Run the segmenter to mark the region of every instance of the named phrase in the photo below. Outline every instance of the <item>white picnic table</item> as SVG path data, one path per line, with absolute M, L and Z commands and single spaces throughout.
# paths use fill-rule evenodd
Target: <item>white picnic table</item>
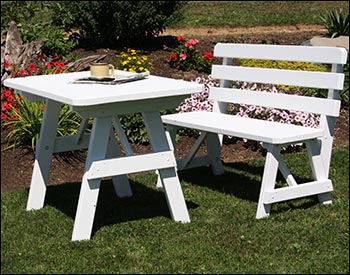
M 31 101 L 45 101 L 45 110 L 39 139 L 36 150 L 35 160 L 27 205 L 27 210 L 39 209 L 43 207 L 53 153 L 82 149 L 88 149 L 84 175 L 83 176 L 72 236 L 72 240 L 83 240 L 90 239 L 101 181 L 102 178 L 111 176 L 116 194 L 120 197 L 132 196 L 132 192 L 129 184 L 127 175 L 135 172 L 154 170 L 158 171 L 160 181 L 164 190 L 171 216 L 174 221 L 191 222 L 176 170 L 176 159 L 168 143 L 159 110 L 175 108 L 186 96 L 203 90 L 203 85 L 193 82 L 151 75 L 144 79 L 116 85 L 94 84 L 72 84 L 75 79 L 89 76 L 90 72 L 81 72 L 33 76 L 9 79 L 5 80 L 4 85 L 13 89 Z M 122 130 L 118 115 L 132 113 L 142 113 L 153 152 L 134 156 L 129 150 L 127 156 L 122 156 L 113 135 L 113 125 L 121 137 L 124 146 L 128 147 L 125 135 Z M 60 111 L 62 104 L 68 104 L 73 112 L 77 113 L 83 118 L 80 129 L 76 135 L 67 137 L 56 137 L 56 132 Z M 87 121 L 93 117 L 93 126 L 91 134 L 85 131 Z M 131 74 L 128 72 L 116 71 L 117 74 Z

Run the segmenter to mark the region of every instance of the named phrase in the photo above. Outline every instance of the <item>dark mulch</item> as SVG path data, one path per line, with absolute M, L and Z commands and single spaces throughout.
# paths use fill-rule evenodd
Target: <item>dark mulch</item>
M 225 32 L 220 31 L 220 34 L 216 34 L 214 30 L 206 31 L 202 29 L 198 32 L 191 30 L 194 34 L 187 38 L 195 38 L 199 40 L 199 49 L 203 51 L 209 51 L 213 49 L 214 45 L 218 42 L 253 43 L 268 43 L 287 44 L 298 45 L 316 35 L 324 35 L 325 31 L 321 26 L 319 30 L 310 30 L 307 28 L 301 28 L 295 31 L 295 26 L 291 26 L 292 32 L 286 26 L 281 29 L 277 29 L 272 32 L 261 32 L 257 29 L 251 33 L 246 33 L 241 34 L 236 32 L 231 33 L 229 29 Z M 21 148 L 14 150 L 1 151 L 1 191 L 29 188 L 34 160 L 34 152 Z M 152 63 L 153 68 L 151 72 L 154 75 L 191 80 L 203 75 L 195 71 L 183 72 L 169 67 L 167 60 L 169 54 L 169 50 L 176 45 L 176 36 L 165 35 L 156 39 L 149 44 L 144 46 L 147 55 Z M 73 157 L 67 155 L 65 158 L 58 156 L 53 157 L 49 181 L 49 184 L 58 184 L 68 182 L 80 182 L 83 174 L 84 164 L 86 152 L 82 152 Z M 242 161 L 262 156 L 261 152 L 245 147 L 242 141 L 223 145 L 222 158 L 225 162 L 233 162 Z M 344 106 L 337 121 L 335 133 L 334 147 L 338 147 L 349 146 L 349 111 L 348 106 Z M 74 52 L 82 57 L 94 54 L 107 54 L 106 61 L 113 61 L 118 51 L 111 49 L 79 49 Z M 189 149 L 195 140 L 189 137 L 183 137 L 176 146 L 175 153 L 177 157 L 183 156 Z M 136 154 L 148 152 L 151 150 L 149 145 L 140 145 L 132 144 L 132 149 Z M 5 132 L 1 132 L 1 150 L 6 146 Z M 186 30 L 182 30 L 182 35 L 187 36 Z

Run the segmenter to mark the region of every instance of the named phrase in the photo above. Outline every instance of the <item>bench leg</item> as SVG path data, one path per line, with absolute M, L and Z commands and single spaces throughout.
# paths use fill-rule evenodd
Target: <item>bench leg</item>
M 265 204 L 264 201 L 265 193 L 273 190 L 275 185 L 279 164 L 278 157 L 280 149 L 278 145 L 266 144 L 265 147 L 267 149 L 267 153 L 266 157 L 265 166 L 263 174 L 261 187 L 258 204 L 256 216 L 257 219 L 263 218 L 269 216 L 271 207 L 271 204 Z
M 209 158 L 212 169 L 214 175 L 220 175 L 224 173 L 224 168 L 221 159 L 221 144 L 219 135 L 215 133 L 212 133 L 208 132 L 205 141 L 204 141 L 207 148 Z
M 314 180 L 319 181 L 328 179 L 329 161 L 325 162 L 323 157 L 324 157 L 321 150 L 321 141 L 314 139 L 315 140 L 310 140 L 306 142 L 305 142 L 307 147 L 308 155 L 311 167 Z M 318 194 L 318 199 L 321 204 L 330 204 L 332 203 L 332 199 L 331 192 L 328 192 L 324 193 Z M 331 185 L 331 189 L 333 189 L 332 187 Z

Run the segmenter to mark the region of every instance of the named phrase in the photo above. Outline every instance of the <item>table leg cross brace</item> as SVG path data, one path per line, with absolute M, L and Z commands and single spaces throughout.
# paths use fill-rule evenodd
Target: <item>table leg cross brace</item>
M 87 180 L 95 179 L 117 175 L 128 174 L 137 172 L 146 171 L 157 169 L 172 168 L 176 167 L 176 159 L 171 151 L 166 151 L 162 152 L 152 153 L 147 154 L 132 156 L 124 157 L 115 159 L 111 159 L 95 161 L 92 163 L 87 173 Z

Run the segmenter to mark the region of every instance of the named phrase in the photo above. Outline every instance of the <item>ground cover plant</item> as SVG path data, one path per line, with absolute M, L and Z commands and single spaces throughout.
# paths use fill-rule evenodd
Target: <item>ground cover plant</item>
M 248 26 L 257 26 L 305 24 L 317 24 L 321 25 L 324 23 L 322 17 L 327 16 L 325 11 L 336 10 L 340 9 L 344 12 L 349 10 L 349 3 L 346 1 L 188 1 L 188 4 L 183 9 L 182 19 L 175 22 L 171 26 L 175 27 L 189 26 L 193 27 L 206 26 L 223 26 L 227 27 Z
M 32 274 L 51 273 L 135 274 L 146 273 L 153 274 L 190 273 L 253 274 L 257 273 L 276 274 L 346 274 L 349 270 L 349 149 L 334 149 L 330 174 L 335 188 L 332 205 L 319 205 L 315 196 L 282 203 L 274 204 L 269 219 L 255 220 L 257 201 L 264 159 L 257 159 L 247 162 L 229 163 L 225 165 L 225 175 L 218 177 L 212 176 L 210 168 L 201 168 L 179 173 L 185 198 L 192 223 L 184 224 L 173 222 L 170 217 L 163 191 L 155 187 L 156 177 L 155 173 L 135 175 L 130 178 L 134 194 L 133 198 L 119 199 L 115 195 L 111 181 L 103 180 L 95 218 L 92 239 L 88 241 L 70 242 L 79 191 L 79 183 L 75 182 L 49 186 L 44 209 L 27 212 L 25 208 L 28 190 L 1 193 L 2 273 Z M 287 162 L 298 178 L 310 178 L 311 170 L 299 164 L 306 162 L 307 155 L 303 152 L 298 154 L 285 156 Z

